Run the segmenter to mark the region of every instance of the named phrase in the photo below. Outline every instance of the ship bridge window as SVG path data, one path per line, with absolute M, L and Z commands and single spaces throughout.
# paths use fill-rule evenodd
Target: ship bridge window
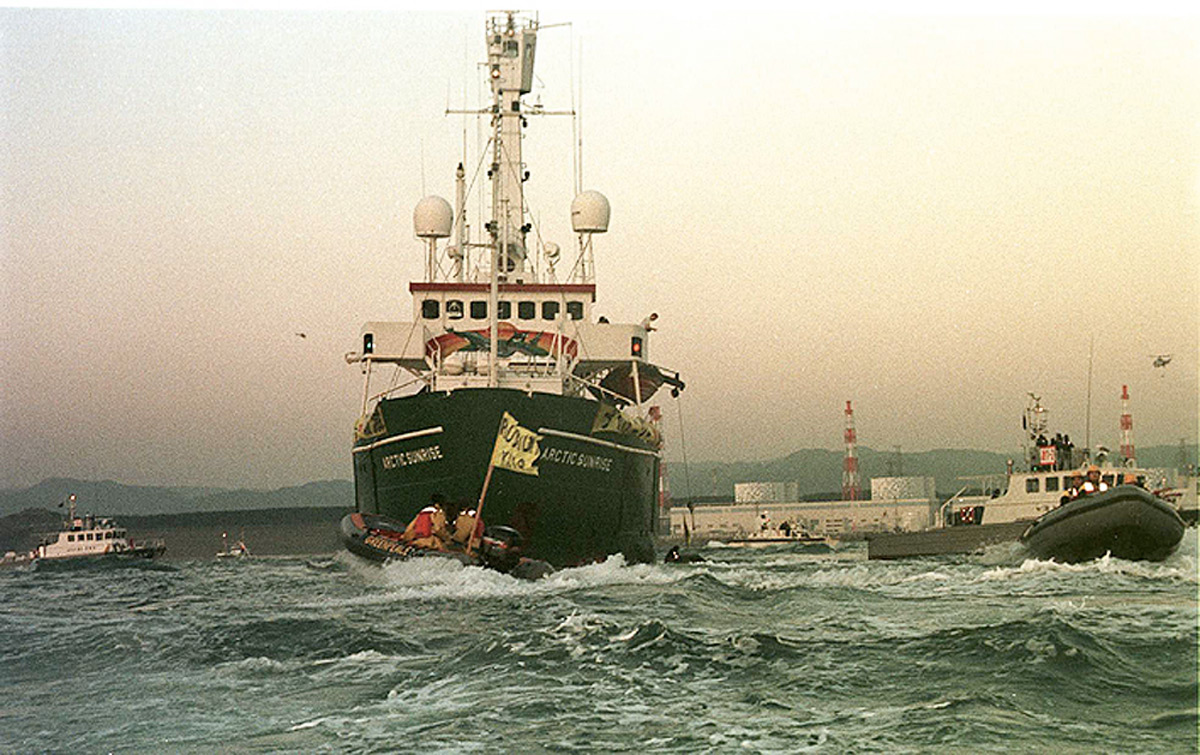
M 512 316 L 512 303 L 509 301 L 498 301 L 497 316 L 500 319 L 510 319 Z
M 1046 492 L 1056 492 L 1059 488 L 1059 478 L 1055 476 L 1046 478 L 1046 483 L 1045 488 Z
M 480 320 L 488 317 L 487 308 L 488 310 L 488 301 L 477 301 L 479 300 L 470 302 L 470 315 L 472 319 Z
M 434 299 L 427 299 L 422 301 L 422 317 L 425 319 L 438 319 L 440 315 L 440 304 L 438 300 Z
M 76 537 L 72 534 L 68 534 L 68 542 L 74 542 L 75 538 Z
M 464 311 L 463 302 L 460 300 L 448 300 L 446 303 L 446 315 L 448 319 L 455 320 L 462 319 L 464 315 Z
M 544 320 L 553 320 L 557 319 L 560 309 L 560 303 L 557 301 L 546 301 L 542 303 L 542 316 Z
M 1039 478 L 1027 478 L 1026 481 L 1026 493 L 1035 493 L 1039 492 Z
M 536 316 L 536 303 L 532 301 L 522 301 L 518 303 L 518 318 L 524 320 L 534 319 Z
M 567 316 L 572 320 L 581 320 L 583 317 L 583 303 L 578 301 L 569 301 L 566 305 Z

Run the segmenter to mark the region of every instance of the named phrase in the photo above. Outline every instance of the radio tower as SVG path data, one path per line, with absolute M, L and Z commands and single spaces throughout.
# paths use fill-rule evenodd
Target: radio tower
M 1120 420 L 1121 436 L 1120 452 L 1123 464 L 1128 467 L 1136 466 L 1134 445 L 1132 434 L 1132 418 L 1128 407 L 1129 397 L 1127 385 L 1122 385 L 1122 412 Z
M 856 451 L 856 435 L 851 401 L 847 400 L 845 409 L 846 421 L 845 437 L 846 451 L 843 474 L 842 495 L 843 500 L 855 501 L 859 500 L 859 481 Z

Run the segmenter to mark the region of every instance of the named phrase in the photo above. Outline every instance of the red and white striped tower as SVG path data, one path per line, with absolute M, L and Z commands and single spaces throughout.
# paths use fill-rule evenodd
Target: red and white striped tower
M 1129 395 L 1127 385 L 1122 385 L 1122 412 L 1120 420 L 1121 436 L 1120 453 L 1124 464 L 1131 467 L 1136 466 L 1134 445 L 1132 433 L 1132 418 L 1129 409 Z
M 842 486 L 842 500 L 855 501 L 859 499 L 859 480 L 856 450 L 856 435 L 851 401 L 847 400 L 845 409 L 846 421 L 845 437 L 846 451 L 844 462 L 844 466 Z

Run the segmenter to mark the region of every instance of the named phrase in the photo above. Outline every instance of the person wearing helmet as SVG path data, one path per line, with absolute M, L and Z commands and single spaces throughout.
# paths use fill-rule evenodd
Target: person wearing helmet
M 1097 465 L 1093 464 L 1087 468 L 1086 479 L 1083 484 L 1082 492 L 1084 495 L 1107 491 L 1108 487 L 1101 479 L 1100 470 Z
M 1083 473 L 1077 470 L 1072 473 L 1070 487 L 1066 489 L 1065 493 L 1060 500 L 1060 505 L 1068 502 L 1078 497 L 1083 494 L 1082 487 L 1084 483 Z

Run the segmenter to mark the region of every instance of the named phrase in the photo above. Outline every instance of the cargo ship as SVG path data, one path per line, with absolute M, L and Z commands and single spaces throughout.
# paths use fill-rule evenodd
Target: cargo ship
M 678 373 L 651 361 L 655 313 L 636 323 L 611 322 L 595 313 L 594 238 L 608 230 L 611 205 L 600 192 L 578 190 L 570 206 L 574 242 L 568 251 L 536 234 L 523 187 L 530 176 L 522 156 L 524 132 L 533 117 L 555 114 L 523 99 L 531 90 L 539 20 L 514 12 L 489 14 L 485 25 L 491 104 L 471 113 L 485 119 L 491 128 L 487 146 L 469 171 L 465 157 L 455 169 L 455 205 L 436 195 L 420 199 L 413 214 L 416 237 L 423 243 L 424 279 L 410 282 L 411 316 L 403 321 L 367 321 L 346 360 L 364 372 L 361 416 L 356 423 L 352 450 L 356 511 L 408 522 L 437 495 L 479 506 L 485 523 L 512 527 L 524 537 L 525 555 L 560 567 L 592 562 L 620 552 L 628 562 L 652 562 L 658 518 L 661 448 L 657 408 L 647 403 L 664 387 L 676 396 L 685 386 Z M 524 448 L 518 467 L 493 464 L 499 431 L 506 414 L 520 431 Z M 482 200 L 469 201 L 467 176 L 486 193 Z M 468 223 L 467 205 L 489 208 L 477 222 Z

